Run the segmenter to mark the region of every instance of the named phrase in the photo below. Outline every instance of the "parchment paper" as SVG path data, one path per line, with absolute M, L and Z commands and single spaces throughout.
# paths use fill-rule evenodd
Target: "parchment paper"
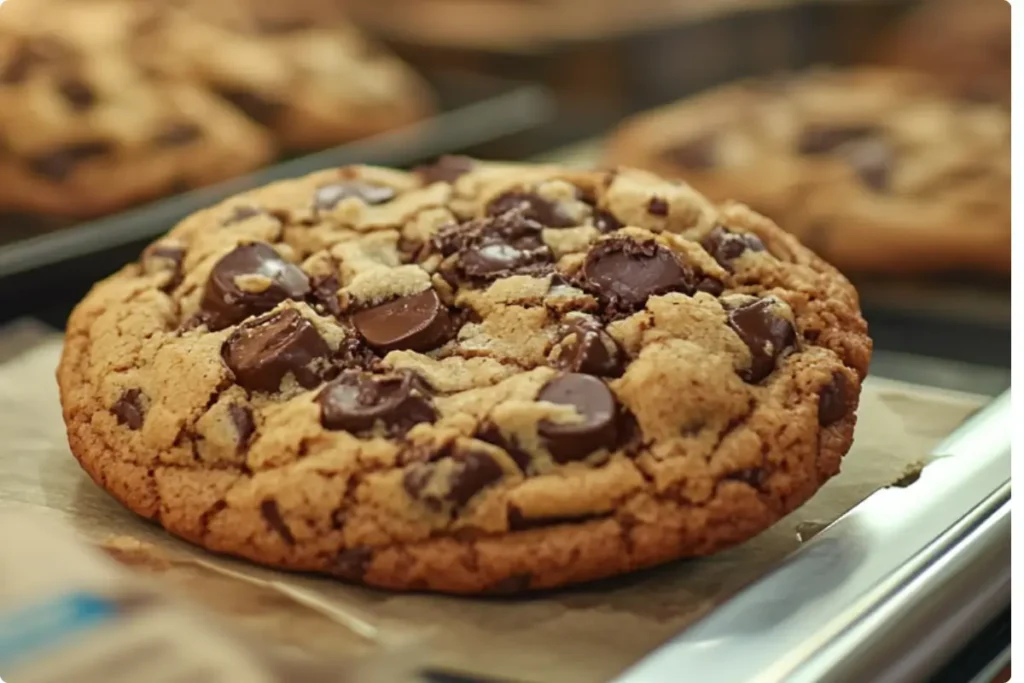
M 251 629 L 308 650 L 356 653 L 397 642 L 423 641 L 434 665 L 471 674 L 526 681 L 568 683 L 606 681 L 771 567 L 809 536 L 878 489 L 920 466 L 931 448 L 985 402 L 984 398 L 882 380 L 868 380 L 862 397 L 856 441 L 840 474 L 806 505 L 749 543 L 706 560 L 680 562 L 624 578 L 527 598 L 507 599 L 465 599 L 419 595 L 393 595 L 314 577 L 285 574 L 214 556 L 175 540 L 121 508 L 82 473 L 67 448 L 53 375 L 60 349 L 60 337 L 22 327 L 15 343 L 0 333 L 0 392 L 0 511 L 15 510 L 66 520 L 79 532 L 128 564 L 153 573 Z

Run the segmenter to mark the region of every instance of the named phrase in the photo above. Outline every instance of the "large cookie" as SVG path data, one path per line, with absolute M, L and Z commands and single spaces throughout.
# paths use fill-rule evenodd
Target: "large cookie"
M 737 203 L 716 207 L 687 185 L 639 171 L 579 172 L 552 167 L 489 164 L 454 158 L 410 174 L 365 166 L 333 170 L 251 191 L 188 218 L 125 269 L 97 285 L 71 316 L 58 376 L 71 449 L 93 479 L 138 514 L 199 545 L 278 567 L 319 572 L 386 588 L 475 593 L 545 588 L 619 574 L 681 557 L 707 555 L 753 536 L 805 501 L 835 473 L 851 442 L 861 381 L 872 351 L 855 291 L 840 274 L 769 221 Z
M 11 2 L 0 11 L 0 210 L 80 217 L 107 213 L 135 202 L 220 181 L 260 167 L 274 156 L 273 144 L 265 132 L 224 101 L 190 82 L 155 76 L 124 57 L 127 43 L 133 38 L 133 3 L 99 0 L 84 2 Z
M 719 88 L 629 120 L 609 138 L 606 159 L 609 164 L 636 165 L 667 176 L 681 177 L 714 200 L 737 199 L 768 216 L 843 271 L 882 272 L 897 274 L 965 270 L 1010 272 L 1010 118 L 1001 106 L 951 99 L 930 78 L 906 72 L 862 69 L 847 71 L 811 71 L 790 78 L 740 83 Z

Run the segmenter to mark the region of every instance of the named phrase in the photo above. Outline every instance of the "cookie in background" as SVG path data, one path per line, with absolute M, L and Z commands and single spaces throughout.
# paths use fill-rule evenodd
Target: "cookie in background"
M 883 42 L 879 57 L 883 63 L 923 71 L 935 76 L 953 95 L 1010 105 L 1011 89 L 1011 7 L 1005 0 L 928 0 L 906 17 Z
M 1010 117 L 1004 107 L 952 98 L 929 76 L 905 71 L 861 68 L 846 70 L 813 69 L 791 76 L 731 83 L 626 120 L 606 141 L 605 163 L 640 167 L 684 180 L 714 200 L 739 199 L 777 222 L 828 261 L 847 272 L 906 274 L 960 270 L 1004 274 L 1010 270 Z

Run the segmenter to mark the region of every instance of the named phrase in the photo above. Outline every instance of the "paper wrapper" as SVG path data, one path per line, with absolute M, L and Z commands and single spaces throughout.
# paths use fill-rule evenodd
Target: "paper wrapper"
M 755 539 L 711 558 L 679 562 L 627 577 L 524 598 L 474 599 L 384 593 L 316 577 L 287 574 L 209 554 L 176 540 L 125 510 L 89 480 L 68 452 L 53 375 L 60 352 L 60 337 L 22 328 L 16 342 L 0 343 L 0 359 L 10 359 L 0 367 L 0 429 L 5 438 L 0 464 L 0 511 L 24 511 L 68 521 L 79 533 L 129 564 L 153 573 L 252 631 L 315 653 L 354 654 L 420 641 L 432 667 L 497 678 L 564 683 L 603 681 L 611 678 L 779 562 L 809 537 L 879 488 L 895 482 L 922 465 L 929 451 L 987 400 L 977 396 L 939 391 L 883 380 L 869 380 L 863 390 L 856 440 L 839 476 L 831 481 L 807 504 Z

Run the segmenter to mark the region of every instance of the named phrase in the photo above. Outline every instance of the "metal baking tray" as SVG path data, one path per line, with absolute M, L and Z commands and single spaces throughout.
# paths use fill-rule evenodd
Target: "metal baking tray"
M 936 448 L 918 480 L 906 488 L 892 487 L 881 489 L 816 536 L 780 566 L 623 674 L 616 683 L 676 683 L 683 679 L 697 681 L 753 681 L 769 683 L 874 681 L 898 683 L 931 680 L 968 640 L 999 619 L 1010 604 L 1010 477 L 1011 405 L 1009 391 L 993 401 Z
M 555 112 L 548 91 L 541 86 L 469 75 L 446 75 L 432 79 L 440 101 L 441 113 L 413 126 L 282 162 L 246 176 L 147 204 L 109 217 L 64 227 L 31 218 L 26 220 L 0 219 L 7 240 L 0 240 L 0 322 L 49 308 L 59 312 L 42 315 L 61 325 L 60 315 L 95 282 L 135 258 L 144 246 L 190 214 L 237 193 L 281 179 L 300 176 L 316 170 L 354 163 L 365 163 L 407 168 L 447 153 L 462 153 L 488 157 L 488 146 L 507 141 L 545 123 Z M 30 233 L 23 223 L 32 222 Z

